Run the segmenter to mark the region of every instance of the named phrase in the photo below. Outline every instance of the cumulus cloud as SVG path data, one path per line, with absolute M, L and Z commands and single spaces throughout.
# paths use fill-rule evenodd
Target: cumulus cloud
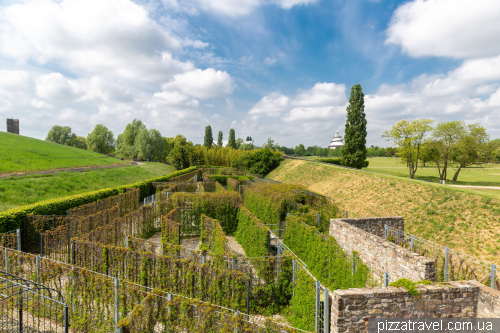
M 174 81 L 163 85 L 163 90 L 169 90 L 169 89 L 181 91 L 185 94 L 198 98 L 203 99 L 217 97 L 227 94 L 232 94 L 235 85 L 231 77 L 227 72 L 213 69 L 214 68 L 209 68 L 205 70 L 198 69 L 174 76 Z
M 414 57 L 431 56 L 440 56 L 456 58 L 489 57 L 500 54 L 500 1 L 495 0 L 413 0 L 398 7 L 394 13 L 388 28 L 386 43 L 400 45 L 404 52 Z
M 12 90 L 25 89 L 30 83 L 30 78 L 29 74 L 25 71 L 21 70 L 0 70 L 0 89 Z
M 276 59 L 267 57 L 264 59 L 264 63 L 267 65 L 274 65 L 276 63 Z

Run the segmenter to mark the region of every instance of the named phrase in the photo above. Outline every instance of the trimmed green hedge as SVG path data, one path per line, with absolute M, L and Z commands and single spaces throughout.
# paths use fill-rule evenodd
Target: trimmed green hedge
M 268 255 L 268 236 L 269 228 L 261 223 L 245 206 L 241 205 L 238 212 L 238 227 L 235 236 L 237 241 L 243 248 L 247 257 L 263 257 Z
M 311 273 L 326 286 L 331 290 L 365 287 L 369 277 L 369 268 L 355 255 L 351 256 L 345 253 L 334 237 L 324 235 L 316 231 L 316 228 L 301 223 L 301 216 L 291 215 L 286 218 L 286 228 L 283 241 L 298 257 L 302 259 Z M 355 271 L 354 276 L 352 273 L 353 263 L 354 261 Z
M 293 288 L 294 294 L 291 300 L 285 316 L 290 322 L 292 326 L 301 329 L 306 330 L 311 332 L 315 330 L 315 305 L 316 293 L 315 280 L 304 270 L 300 269 L 296 272 L 295 283 L 295 287 Z
M 196 170 L 196 166 L 183 170 L 177 171 L 168 175 L 138 182 L 113 188 L 99 190 L 76 195 L 52 199 L 38 202 L 33 204 L 14 208 L 0 213 L 0 232 L 5 232 L 20 228 L 22 219 L 27 215 L 31 214 L 38 215 L 65 215 L 67 210 L 123 193 L 128 188 L 139 188 L 141 192 L 141 199 L 150 195 L 151 186 L 150 185 L 151 182 L 164 182 L 173 177 L 179 176 Z
M 220 183 L 225 184 L 227 183 L 228 179 L 234 179 L 240 181 L 246 181 L 250 179 L 250 178 L 245 176 L 225 175 L 213 175 L 209 174 L 211 175 L 206 175 L 205 174 L 204 179 L 208 179 L 214 181 L 216 181 Z

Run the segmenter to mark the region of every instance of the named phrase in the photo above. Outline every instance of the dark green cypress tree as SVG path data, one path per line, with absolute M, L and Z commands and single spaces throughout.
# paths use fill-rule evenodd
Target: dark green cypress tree
M 210 148 L 212 147 L 213 143 L 213 138 L 211 126 L 210 125 L 205 128 L 204 145 L 205 147 Z
M 221 131 L 219 131 L 218 136 L 217 146 L 220 147 L 224 146 L 223 145 L 223 132 Z
M 345 135 L 344 139 L 345 143 L 342 149 L 342 158 L 341 163 L 345 166 L 361 169 L 364 165 L 367 153 L 366 146 L 366 140 L 367 132 L 366 127 L 367 123 L 364 110 L 364 95 L 360 84 L 356 84 L 351 89 L 349 104 L 347 108 L 347 116 L 345 128 Z
M 236 146 L 235 131 L 234 129 L 230 129 L 228 142 L 227 146 L 232 148 L 236 149 L 237 145 Z

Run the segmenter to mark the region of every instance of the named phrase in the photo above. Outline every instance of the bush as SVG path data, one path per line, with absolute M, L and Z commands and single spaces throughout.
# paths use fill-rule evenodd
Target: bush
M 131 184 L 125 185 L 118 187 L 93 191 L 71 196 L 46 200 L 33 204 L 14 208 L 0 213 L 0 232 L 5 232 L 20 228 L 24 216 L 31 214 L 36 215 L 65 215 L 67 210 L 100 200 L 123 193 L 129 188 L 136 188 L 140 189 L 141 195 L 141 199 L 150 195 L 151 187 L 151 182 L 165 182 L 174 177 L 196 170 L 196 167 L 175 172 L 168 175 L 153 179 L 145 180 Z
M 248 173 L 253 174 L 265 175 L 278 166 L 283 159 L 283 153 L 279 152 L 274 152 L 268 149 L 260 149 L 262 150 L 255 151 L 245 152 L 237 158 L 232 161 L 231 166 L 235 168 L 245 169 Z
M 317 161 L 331 164 L 338 165 L 343 165 L 341 162 L 341 158 L 322 158 L 320 159 L 315 159 L 315 161 Z M 364 168 L 368 167 L 369 163 L 369 161 L 365 160 L 363 166 Z
M 235 234 L 236 240 L 240 243 L 244 250 L 247 257 L 263 257 L 268 255 L 268 238 L 269 228 L 265 226 L 244 206 L 240 206 L 237 219 L 238 221 L 238 227 Z

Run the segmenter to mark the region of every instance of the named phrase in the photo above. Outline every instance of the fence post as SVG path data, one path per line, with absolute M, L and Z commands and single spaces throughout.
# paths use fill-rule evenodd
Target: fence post
M 279 279 L 280 260 L 281 250 L 281 244 L 282 243 L 278 242 L 277 251 L 277 283 Z
M 40 257 L 38 256 L 36 256 L 36 275 L 37 283 L 40 284 Z
M 414 246 L 415 236 L 413 235 L 411 235 L 411 250 L 413 253 Z
M 118 329 L 119 315 L 119 294 L 118 296 L 119 288 L 119 280 L 118 278 L 114 278 L 114 305 L 115 309 L 114 313 L 115 325 Z
M 65 333 L 68 333 L 69 331 L 69 314 L 68 307 L 69 306 L 65 305 L 64 313 L 65 329 Z
M 267 241 L 268 245 L 267 243 L 268 251 L 268 256 L 270 256 L 270 231 L 268 231 L 267 235 L 268 237 L 267 236 Z
M 355 256 L 353 252 L 352 257 L 352 275 L 354 276 L 356 269 L 355 260 Z
M 237 325 L 238 327 L 237 320 L 238 316 L 238 312 L 239 311 L 235 310 L 233 315 L 235 318 L 234 323 L 235 325 L 233 331 L 236 333 L 238 332 L 238 328 Z
M 444 273 L 444 282 L 448 282 L 448 263 L 449 249 L 447 246 L 445 249 L 445 256 Z
M 181 225 L 179 222 L 178 229 L 178 245 L 181 245 Z
M 67 229 L 67 245 L 68 257 L 67 262 L 69 263 L 71 259 L 70 235 L 70 223 L 68 220 Z
M 205 264 L 206 262 L 206 251 L 203 251 L 202 254 L 202 258 L 201 256 L 202 262 L 202 264 Z
M 247 303 L 246 301 L 247 309 L 247 320 L 249 315 L 249 310 L 250 294 L 250 288 L 251 282 L 250 277 L 247 281 Z
M 346 215 L 346 218 L 348 218 L 348 211 L 345 211 Z
M 125 247 L 128 248 L 129 248 L 129 240 L 128 236 L 125 236 Z
M 320 226 L 320 214 L 318 211 L 318 226 Z
M 241 195 L 241 185 L 239 185 L 239 195 Z
M 17 241 L 17 250 L 20 251 L 21 251 L 21 229 L 16 229 Z
M 76 262 L 75 257 L 76 259 L 75 254 L 75 242 L 73 241 L 71 242 L 72 260 L 72 265 L 75 265 L 75 260 Z
M 495 264 L 491 264 L 491 273 L 490 282 L 491 288 L 496 289 L 495 278 L 497 277 L 495 276 L 496 270 L 496 266 Z
M 329 306 L 329 290 L 327 289 L 325 289 L 324 294 L 324 328 L 323 333 L 329 333 L 330 329 L 329 324 L 329 313 L 330 315 Z
M 236 258 L 233 257 L 232 260 L 232 270 L 235 270 L 236 268 Z
M 8 273 L 8 249 L 6 248 L 4 248 L 5 264 L 5 272 Z
M 43 233 L 40 233 L 40 257 L 43 257 L 43 246 L 44 248 L 43 239 Z
M 386 286 L 386 288 L 389 284 L 389 274 L 385 272 L 384 275 L 384 286 Z
M 320 282 L 316 280 L 316 299 L 315 303 L 316 307 L 315 316 L 315 332 L 318 333 L 319 331 L 319 321 L 320 303 Z
M 387 239 L 387 225 L 384 225 L 384 239 L 388 240 Z

